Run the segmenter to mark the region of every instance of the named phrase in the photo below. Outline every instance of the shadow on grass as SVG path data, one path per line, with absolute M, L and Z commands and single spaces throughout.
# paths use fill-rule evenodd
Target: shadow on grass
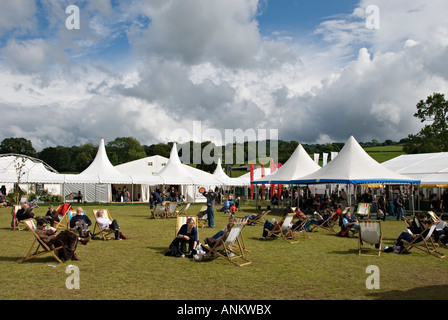
M 379 300 L 436 300 L 445 300 L 448 295 L 448 285 L 434 285 L 430 286 L 419 287 L 407 290 L 394 290 L 382 292 L 376 292 L 368 293 L 367 296 L 374 299 Z

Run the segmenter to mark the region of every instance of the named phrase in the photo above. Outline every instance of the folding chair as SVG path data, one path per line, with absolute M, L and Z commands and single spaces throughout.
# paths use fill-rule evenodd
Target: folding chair
M 403 252 L 408 252 L 415 247 L 415 248 L 432 255 L 439 258 L 445 258 L 444 254 L 436 250 L 436 245 L 432 237 L 433 233 L 437 226 L 437 223 L 432 223 L 429 229 L 424 230 L 420 233 L 410 242 L 403 240 L 404 246 Z M 411 233 L 409 229 L 407 230 Z
M 358 237 L 358 243 L 359 255 L 363 255 L 363 251 L 377 251 L 379 257 L 382 250 L 382 235 L 381 224 L 379 220 L 366 220 L 359 222 L 360 226 Z M 373 247 L 364 247 L 364 243 L 370 244 L 375 246 Z
M 185 215 L 189 208 L 191 204 L 191 203 L 187 202 L 189 203 L 187 203 L 182 206 L 183 205 L 176 207 L 179 208 L 180 206 L 180 209 L 176 211 L 176 214 L 179 215 Z
M 311 238 L 305 228 L 306 223 L 311 219 L 311 216 L 309 215 L 305 217 L 307 218 L 305 219 L 300 221 L 300 223 L 295 227 L 292 230 L 293 233 L 299 232 L 300 235 L 305 237 L 311 239 Z
M 167 209 L 166 204 L 156 204 L 153 211 L 152 212 L 152 217 L 155 218 L 165 218 L 167 213 Z
M 331 232 L 336 233 L 336 232 L 334 229 L 334 227 L 338 221 L 339 217 L 342 213 L 339 213 L 335 211 L 336 212 L 332 212 L 332 214 L 320 224 L 318 225 L 314 225 L 312 230 L 310 231 L 314 232 L 316 229 L 321 228 L 322 228 Z
M 175 217 L 176 215 L 176 210 L 178 206 L 178 203 L 176 202 L 167 202 L 166 205 L 166 215 L 168 218 Z
M 41 239 L 35 231 L 36 227 L 35 223 L 33 219 L 28 219 L 23 221 L 27 228 L 31 231 L 34 236 L 34 240 L 28 252 L 24 258 L 20 260 L 17 261 L 17 263 L 20 263 L 24 261 L 29 260 L 38 256 L 45 254 L 51 254 L 59 263 L 63 263 L 56 254 L 57 251 L 63 248 L 63 246 L 58 247 L 53 249 L 50 249 Z M 36 250 L 32 253 L 31 253 L 36 243 L 38 244 Z M 42 251 L 39 251 L 40 247 L 42 247 Z
M 290 227 L 292 223 L 292 221 L 294 217 L 294 213 L 289 213 L 284 216 L 284 217 L 275 228 L 271 230 L 265 229 L 267 233 L 266 239 L 276 238 L 285 240 L 287 242 L 292 243 L 296 243 L 299 241 L 291 241 L 292 238 L 294 238 L 294 234 Z
M 245 222 L 236 223 L 223 234 L 218 240 L 212 248 L 210 248 L 204 244 L 203 246 L 209 252 L 204 256 L 204 260 L 209 259 L 216 255 L 228 261 L 237 266 L 243 266 L 248 265 L 252 263 L 245 255 L 244 250 L 241 244 L 240 239 L 240 235 L 244 226 L 247 223 Z M 237 259 L 241 259 L 245 262 L 239 263 L 238 264 L 235 260 Z
M 38 201 L 39 197 L 37 196 L 36 195 L 35 199 L 29 202 L 26 203 L 29 204 L 31 208 L 36 208 L 40 207 L 38 205 Z
M 360 216 L 362 218 L 367 217 L 369 220 L 370 216 L 370 210 L 371 204 L 369 203 L 359 203 L 358 206 L 357 210 L 356 215 Z
M 265 217 L 271 212 L 269 209 L 268 211 L 264 211 L 259 214 L 255 217 L 253 218 L 249 218 L 248 222 L 246 223 L 249 225 L 253 225 L 257 224 L 264 225 L 265 221 L 266 221 Z
M 61 205 L 56 209 L 56 210 L 58 214 L 59 220 L 58 222 L 55 222 L 54 227 L 57 229 L 61 227 L 65 227 L 64 228 L 68 225 L 65 223 L 65 219 L 66 221 L 68 219 L 66 214 L 69 210 L 73 210 L 72 206 L 71 208 L 71 203 L 65 203 Z M 68 220 L 68 224 L 69 226 L 69 222 Z
M 201 207 L 197 215 L 198 219 L 198 225 L 202 228 L 206 227 L 208 223 L 207 212 L 206 214 L 207 206 L 205 205 Z
M 12 214 L 12 219 L 11 226 L 13 230 L 24 230 L 20 228 L 18 219 L 17 218 L 17 214 L 18 210 L 22 209 L 22 206 L 20 205 L 13 205 L 12 207 L 11 216 Z
M 252 252 L 248 249 L 247 248 L 244 239 L 242 231 L 241 232 L 239 236 L 240 241 L 241 239 L 241 246 L 243 250 L 247 252 Z M 244 224 L 243 229 L 246 224 L 247 226 L 247 222 L 249 221 L 249 219 L 244 217 L 245 218 L 239 218 L 235 217 L 235 223 L 242 223 Z M 232 245 L 236 246 L 237 244 L 235 243 Z
M 114 230 L 109 228 L 105 229 L 101 229 L 101 228 L 97 220 L 98 218 L 98 210 L 100 209 L 93 209 L 93 214 L 95 218 L 95 223 L 92 236 L 93 238 L 98 235 L 104 240 L 108 240 L 112 238 L 114 238 Z M 104 215 L 111 221 L 113 221 L 112 217 L 107 209 L 103 209 Z
M 198 230 L 198 220 L 196 216 L 190 216 L 182 215 L 178 215 L 177 217 L 175 233 L 175 236 L 177 236 L 177 234 L 182 226 L 182 225 L 186 224 L 188 219 L 190 218 L 194 219 L 195 225 L 195 226 Z

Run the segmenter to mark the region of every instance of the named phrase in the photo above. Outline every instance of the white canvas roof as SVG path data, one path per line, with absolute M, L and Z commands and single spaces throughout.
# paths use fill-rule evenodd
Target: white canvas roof
M 101 139 L 96 156 L 92 163 L 84 171 L 79 174 L 69 174 L 65 175 L 65 181 L 68 183 L 116 183 L 131 184 L 133 183 L 132 178 L 128 175 L 124 175 L 113 166 L 109 160 L 106 152 L 104 143 L 104 139 Z
M 132 161 L 115 166 L 116 169 L 123 174 L 130 175 L 134 184 L 139 184 L 158 185 L 163 184 L 163 180 L 159 177 L 153 175 L 159 172 L 164 168 L 167 163 L 169 159 L 158 155 L 148 157 Z
M 385 167 L 393 171 L 421 180 L 421 185 L 431 185 L 435 186 L 440 185 L 448 185 L 448 152 L 442 152 L 438 153 L 411 154 L 402 155 L 382 163 Z
M 380 183 L 395 184 L 409 184 L 407 183 L 419 184 L 420 181 L 395 172 L 387 168 L 370 157 L 358 143 L 352 135 L 347 141 L 342 149 L 336 157 L 329 163 L 315 172 L 293 181 L 293 183 L 302 184 L 331 183 L 360 184 Z
M 13 183 L 17 182 L 17 174 L 15 165 L 23 165 L 21 172 L 22 172 L 21 183 L 62 183 L 64 179 L 63 175 L 58 174 L 57 171 L 52 168 L 40 160 L 30 157 L 18 154 L 9 154 L 0 157 L 0 182 L 6 182 Z
M 270 183 L 279 184 L 277 183 L 285 184 L 289 183 L 291 180 L 295 180 L 312 173 L 320 169 L 320 166 L 313 161 L 309 155 L 305 150 L 301 144 L 299 145 L 284 165 L 283 165 L 272 174 L 266 176 L 262 178 L 257 179 L 252 182 L 252 184 L 272 184 Z
M 228 186 L 248 186 L 249 184 L 246 180 L 239 178 L 232 178 L 227 175 L 222 168 L 221 163 L 221 158 L 218 158 L 218 162 L 215 170 L 213 174 L 216 177 L 225 185 Z
M 222 185 L 221 181 L 211 174 L 203 171 L 181 163 L 179 156 L 178 157 L 177 145 L 174 143 L 171 151 L 169 160 L 165 167 L 161 171 L 153 176 L 160 177 L 163 182 L 160 184 L 171 185 Z

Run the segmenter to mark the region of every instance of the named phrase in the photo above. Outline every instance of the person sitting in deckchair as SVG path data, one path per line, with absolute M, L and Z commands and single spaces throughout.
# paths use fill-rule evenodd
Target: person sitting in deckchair
M 111 221 L 107 216 L 104 216 L 104 210 L 100 208 L 97 212 L 97 218 L 96 220 L 98 225 L 101 229 L 102 230 L 110 229 L 114 230 L 115 238 L 115 240 L 119 240 L 126 239 L 128 238 L 122 234 L 124 233 L 120 232 L 119 226 L 116 219 L 115 221 L 115 219 Z
M 182 225 L 177 234 L 175 238 L 169 246 L 170 251 L 166 254 L 177 257 L 185 257 L 185 254 L 192 256 L 196 253 L 196 247 L 198 243 L 198 231 L 195 225 L 195 221 L 193 218 L 189 218 L 186 224 Z M 187 242 L 189 247 L 187 252 Z
M 310 224 L 319 225 L 326 223 L 331 216 L 331 212 L 330 209 L 325 209 L 324 212 L 323 217 L 319 212 L 315 211 L 314 214 L 316 216 L 311 219 L 310 220 Z
M 82 238 L 86 237 L 90 237 L 90 233 L 88 231 L 89 225 L 90 227 L 92 223 L 91 220 L 87 217 L 89 216 L 85 215 L 83 209 L 79 206 L 76 211 L 78 213 L 70 219 L 70 228 L 72 229 L 76 229 Z
M 76 254 L 76 249 L 78 241 L 85 245 L 91 238 L 79 238 L 73 231 L 69 230 L 64 230 L 58 233 L 54 228 L 47 229 L 46 219 L 38 218 L 36 221 L 36 229 L 35 231 L 42 241 L 51 248 L 62 246 L 63 248 L 57 252 L 61 260 L 74 260 L 78 261 L 80 260 Z
M 360 229 L 359 222 L 354 218 L 352 218 L 351 213 L 352 212 L 348 211 L 347 212 L 342 220 L 343 228 L 348 228 L 354 230 L 358 230 Z
M 305 221 L 306 221 L 305 225 L 302 227 L 306 230 L 305 231 L 309 232 L 310 231 L 309 228 L 311 221 L 312 220 L 308 218 L 310 217 L 306 215 L 297 207 L 294 213 L 295 213 L 295 218 L 296 216 L 299 220 L 290 228 L 294 230 L 301 224 Z
M 228 229 L 229 229 L 234 225 L 235 221 L 235 217 L 231 216 L 230 218 L 229 216 L 229 221 L 228 223 L 223 229 L 216 233 L 213 237 L 205 239 L 205 243 L 211 248 L 215 245 L 218 240 L 225 234 Z
M 407 229 L 410 231 L 405 231 L 400 234 L 395 242 L 393 247 L 385 247 L 384 251 L 387 252 L 401 253 L 405 247 L 403 240 L 409 243 L 413 241 L 418 235 L 424 231 L 429 231 L 429 227 L 432 223 L 428 216 L 424 214 L 416 216 L 412 221 L 406 218 L 404 219 L 408 225 Z M 425 236 L 425 234 L 422 235 Z

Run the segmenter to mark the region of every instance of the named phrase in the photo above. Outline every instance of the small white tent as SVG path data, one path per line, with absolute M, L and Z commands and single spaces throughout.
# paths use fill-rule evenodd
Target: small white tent
M 215 177 L 221 181 L 223 186 L 249 186 L 249 183 L 245 180 L 238 177 L 236 178 L 232 178 L 227 175 L 222 168 L 221 163 L 221 158 L 218 158 L 218 162 L 215 170 L 213 174 Z
M 154 176 L 158 177 L 164 182 L 160 184 L 169 186 L 174 185 L 178 185 L 182 186 L 181 194 L 185 196 L 187 201 L 194 202 L 202 202 L 206 200 L 201 194 L 197 192 L 198 187 L 203 186 L 207 188 L 205 189 L 213 188 L 222 184 L 220 180 L 211 174 L 184 164 L 182 164 L 178 155 L 177 146 L 175 142 L 170 152 L 170 156 L 169 160 L 164 168 Z
M 256 179 L 251 184 L 287 184 L 291 181 L 312 173 L 320 169 L 320 166 L 314 162 L 305 150 L 301 144 L 299 145 L 284 165 L 279 168 L 273 173 L 264 177 Z

